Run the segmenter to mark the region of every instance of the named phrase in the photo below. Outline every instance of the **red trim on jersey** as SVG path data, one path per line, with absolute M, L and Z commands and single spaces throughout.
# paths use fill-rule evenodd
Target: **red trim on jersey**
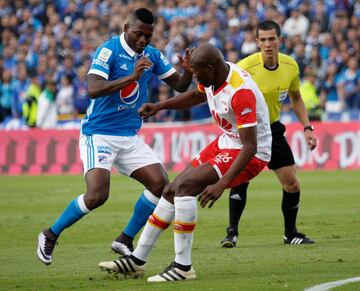
M 204 93 L 205 93 L 205 88 L 203 84 L 199 83 L 198 82 L 197 88 L 199 92 Z
M 195 227 L 195 223 L 188 223 L 184 222 L 174 221 L 174 231 L 180 233 L 190 233 L 194 231 Z
M 149 223 L 155 227 L 162 229 L 166 229 L 171 223 L 165 221 L 161 219 L 157 216 L 154 214 L 153 214 L 149 216 L 148 221 Z
M 257 123 L 256 112 L 256 99 L 255 95 L 251 89 L 239 89 L 233 96 L 231 103 L 231 105 L 235 113 L 237 125 L 239 127 L 246 127 L 246 125 L 252 125 Z
M 225 81 L 216 91 L 215 90 L 213 94 L 215 95 L 219 93 L 224 87 L 228 85 L 228 82 Z

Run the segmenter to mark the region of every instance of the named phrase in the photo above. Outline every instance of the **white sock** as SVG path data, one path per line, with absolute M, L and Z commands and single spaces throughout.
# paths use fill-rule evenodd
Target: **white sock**
M 191 265 L 191 253 L 192 249 L 193 235 L 197 219 L 197 207 L 196 198 L 192 196 L 186 196 L 182 197 L 175 197 L 174 200 L 175 210 L 174 233 L 175 255 L 175 262 L 184 265 Z
M 175 213 L 175 209 L 174 205 L 167 201 L 165 198 L 161 197 L 152 215 L 150 215 L 146 224 L 142 232 L 136 247 L 132 254 L 137 258 L 143 261 L 147 261 L 148 256 L 153 246 L 160 235 L 171 223 L 174 218 Z

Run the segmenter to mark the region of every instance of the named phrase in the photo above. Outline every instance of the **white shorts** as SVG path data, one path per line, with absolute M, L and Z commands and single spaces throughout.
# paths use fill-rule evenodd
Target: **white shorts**
M 94 168 L 102 168 L 111 171 L 113 166 L 122 174 L 129 176 L 136 170 L 151 164 L 162 163 L 152 150 L 138 135 L 132 136 L 120 136 L 100 135 L 96 134 L 92 135 L 85 135 L 81 133 L 79 143 L 80 155 L 84 168 L 84 175 L 88 171 Z

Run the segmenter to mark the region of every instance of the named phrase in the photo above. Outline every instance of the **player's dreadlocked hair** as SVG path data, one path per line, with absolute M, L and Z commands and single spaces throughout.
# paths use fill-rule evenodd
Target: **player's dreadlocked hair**
M 154 18 L 153 13 L 149 10 L 145 8 L 138 8 L 134 13 L 134 18 L 135 18 L 147 24 L 154 24 Z
M 259 33 L 258 34 L 259 30 L 269 31 L 270 30 L 275 29 L 277 36 L 280 37 L 281 33 L 280 27 L 276 22 L 269 20 L 268 21 L 264 21 L 258 24 L 257 28 L 256 29 L 256 37 L 258 37 Z

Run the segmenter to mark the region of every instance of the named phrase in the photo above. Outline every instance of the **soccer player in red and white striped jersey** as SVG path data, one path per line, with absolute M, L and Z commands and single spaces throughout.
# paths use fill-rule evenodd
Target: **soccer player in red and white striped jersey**
M 224 133 L 207 146 L 176 179 L 165 187 L 161 198 L 153 213 L 149 218 L 141 235 L 136 248 L 130 256 L 121 258 L 112 262 L 103 262 L 99 263 L 100 268 L 137 277 L 143 275 L 148 255 L 160 234 L 174 221 L 175 260 L 161 273 L 149 278 L 147 282 L 161 282 L 196 279 L 196 274 L 192 266 L 191 257 L 193 235 L 197 218 L 197 209 L 196 196 L 199 195 L 200 204 L 202 208 L 208 204 L 210 208 L 222 194 L 224 190 L 249 181 L 262 171 L 270 159 L 271 151 L 271 135 L 268 111 L 263 95 L 247 73 L 234 64 L 225 62 L 219 50 L 209 43 L 201 45 L 191 53 L 191 66 L 199 84 L 196 89 L 181 94 L 173 98 L 154 104 L 144 104 L 139 111 L 140 115 L 145 118 L 154 114 L 163 109 L 184 109 L 207 101 L 215 121 Z

